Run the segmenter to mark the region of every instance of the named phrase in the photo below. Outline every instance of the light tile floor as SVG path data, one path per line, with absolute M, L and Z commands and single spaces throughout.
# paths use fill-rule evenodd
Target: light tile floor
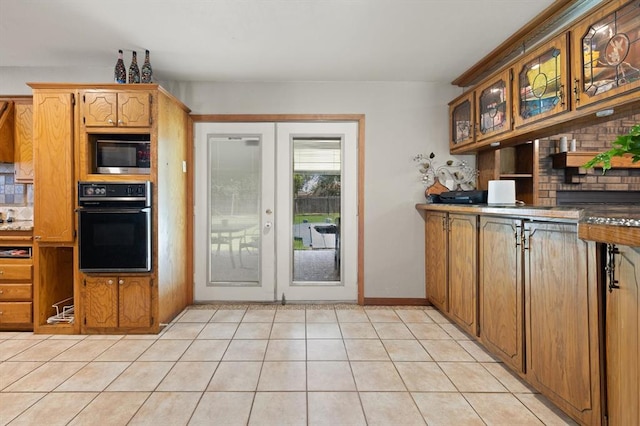
M 0 332 L 0 424 L 23 425 L 185 425 L 541 425 L 576 424 L 507 370 L 504 366 L 434 309 L 409 307 L 382 308 L 341 305 L 214 305 L 189 307 L 158 335 L 82 336 L 35 335 L 31 333 Z

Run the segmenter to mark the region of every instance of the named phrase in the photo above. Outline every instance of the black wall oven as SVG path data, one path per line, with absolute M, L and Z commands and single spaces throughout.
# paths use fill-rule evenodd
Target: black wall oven
M 78 228 L 79 240 L 79 269 L 84 272 L 107 272 L 122 273 L 151 271 L 151 182 L 130 183 L 120 182 L 78 182 L 79 224 Z

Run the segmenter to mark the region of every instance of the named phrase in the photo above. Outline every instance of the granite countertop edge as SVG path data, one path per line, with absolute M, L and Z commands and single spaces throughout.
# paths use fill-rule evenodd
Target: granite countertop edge
M 33 221 L 29 220 L 18 220 L 13 222 L 4 222 L 0 224 L 0 231 L 33 231 Z

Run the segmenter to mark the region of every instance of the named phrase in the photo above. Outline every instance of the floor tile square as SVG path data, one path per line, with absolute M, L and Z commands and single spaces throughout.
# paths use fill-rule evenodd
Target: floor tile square
M 118 377 L 107 387 L 106 391 L 153 391 L 167 374 L 173 366 L 175 362 L 150 362 L 138 361 L 133 363 Z
M 305 309 L 277 309 L 275 317 L 274 322 L 278 323 L 289 322 L 305 323 Z
M 258 391 L 306 391 L 306 366 L 304 362 L 292 361 L 271 361 L 264 362 L 258 384 Z
M 52 360 L 57 361 L 92 361 L 101 354 L 116 343 L 116 341 L 110 340 L 82 340 L 58 355 Z
M 278 361 L 297 360 L 302 361 L 306 360 L 306 346 L 304 340 L 277 340 L 271 339 L 268 344 L 265 356 L 265 361 Z
M 306 425 L 307 421 L 306 402 L 306 396 L 305 392 L 257 392 L 255 398 L 248 425 L 272 426 L 293 425 Z
M 345 425 L 356 426 L 360 425 L 365 426 L 366 422 L 358 394 L 355 392 L 309 392 L 308 397 L 308 426 L 326 426 Z
M 96 419 L 100 419 L 99 422 L 100 426 L 113 426 L 126 425 L 150 395 L 150 392 L 102 392 L 85 407 L 69 424 L 69 426 L 91 426 L 96 425 Z
M 437 339 L 452 340 L 451 336 L 444 331 L 438 324 L 434 323 L 408 323 L 407 326 L 414 336 L 418 339 Z
M 401 322 L 401 318 L 396 314 L 394 310 L 390 309 L 381 309 L 365 308 L 365 312 L 371 322 L 377 322 L 381 323 L 388 322 Z
M 482 420 L 461 394 L 456 392 L 440 393 L 436 392 L 414 393 L 411 394 L 421 413 L 429 425 L 456 426 L 460 425 L 471 426 L 483 426 L 486 424 Z
M 255 391 L 257 387 L 258 381 L 262 367 L 262 362 L 228 362 L 224 361 L 220 362 L 207 388 L 207 391 Z
M 14 339 L 10 340 L 6 340 L 0 343 L 0 362 L 10 359 L 18 354 L 39 343 L 38 340 Z
M 86 365 L 63 383 L 54 390 L 57 392 L 101 392 L 131 364 L 128 362 L 92 362 Z
M 336 313 L 339 323 L 348 322 L 370 322 L 368 317 L 365 312 L 363 308 L 356 308 L 352 309 L 336 309 Z
M 229 344 L 230 340 L 195 340 L 184 353 L 180 359 L 180 361 L 220 361 L 222 358 Z
M 245 314 L 241 322 L 248 322 L 261 323 L 259 322 L 273 323 L 276 311 L 275 309 L 249 309 Z
M 50 392 L 86 365 L 86 362 L 47 362 L 15 382 L 3 390 L 3 392 Z
M 437 361 L 465 361 L 472 362 L 476 360 L 455 340 L 421 340 L 420 342 L 424 347 L 432 358 Z
M 197 337 L 197 339 L 232 339 L 234 336 L 238 327 L 239 323 L 229 322 L 220 322 L 218 323 L 209 323 L 205 325 L 205 326 Z
M 358 391 L 362 392 L 367 391 L 405 391 L 407 390 L 401 378 L 395 368 L 392 362 L 381 362 L 360 361 L 356 362 L 351 362 L 351 366 Z
M 432 359 L 420 343 L 415 340 L 381 340 L 392 361 L 432 361 Z
M 538 393 L 535 389 L 531 387 L 521 380 L 502 363 L 491 362 L 480 364 L 486 369 L 506 387 L 511 393 Z
M 271 331 L 271 323 L 242 322 L 239 326 L 235 334 L 234 339 L 268 339 L 270 335 Z
M 348 360 L 345 346 L 343 340 L 339 339 L 319 339 L 315 340 L 307 340 L 307 360 Z
M 140 408 L 128 424 L 128 426 L 141 425 L 183 425 L 187 423 L 199 401 L 202 393 L 196 392 L 153 392 Z
M 512 394 L 508 393 L 464 393 L 463 395 L 474 409 L 487 424 L 510 424 L 522 426 L 529 425 L 542 425 L 541 421 L 520 401 Z
M 254 392 L 205 392 L 197 406 L 189 422 L 189 426 L 211 426 L 214 418 L 216 424 L 228 426 L 243 426 L 247 424 L 251 410 L 254 397 Z
M 452 322 L 436 309 L 431 309 L 429 310 L 425 310 L 425 311 L 430 318 L 436 323 L 445 324 L 451 324 Z
M 345 361 L 309 361 L 307 364 L 307 389 L 310 391 L 355 391 L 356 389 L 353 376 L 349 362 Z
M 530 411 L 547 426 L 576 425 L 578 424 L 559 409 L 549 402 L 550 401 L 539 394 L 523 393 L 524 394 L 517 393 L 513 395 L 521 401 Z
M 458 326 L 454 324 L 444 323 L 440 323 L 440 327 L 455 340 L 471 340 L 472 338 L 462 330 Z
M 342 338 L 341 332 L 339 327 L 337 323 L 306 323 L 307 335 L 307 339 L 331 339 Z
M 159 338 L 162 340 L 170 339 L 171 340 L 187 339 L 191 340 L 196 338 L 200 332 L 201 332 L 205 325 L 204 323 L 183 322 L 174 324 Z
M 378 335 L 382 339 L 392 339 L 396 340 L 401 339 L 415 339 L 415 338 L 408 328 L 402 323 L 386 322 L 388 323 L 373 323 L 373 327 L 374 327 Z
M 292 323 L 284 322 L 282 323 L 274 323 L 272 327 L 271 332 L 270 339 L 305 339 L 306 335 L 306 327 L 304 323 Z
M 344 341 L 348 357 L 350 361 L 379 360 L 388 360 L 390 359 L 385 349 L 380 340 L 364 339 L 345 339 Z
M 306 309 L 306 323 L 333 323 L 337 322 L 336 314 L 334 309 Z
M 138 359 L 142 353 L 144 353 L 156 340 L 126 340 L 124 339 L 116 342 L 100 355 L 94 359 L 97 361 L 134 361 Z
M 215 309 L 188 309 L 176 322 L 194 322 L 198 323 L 203 322 L 205 323 L 210 321 L 216 311 Z
M 49 393 L 30 407 L 15 419 L 12 423 L 18 425 L 23 425 L 66 424 L 78 413 L 93 399 L 97 396 L 97 393 L 81 392 L 77 393 Z
M 12 361 L 47 361 L 51 360 L 69 348 L 78 343 L 78 341 L 72 340 L 43 340 L 36 342 L 38 343 L 21 352 L 11 358 Z
M 460 392 L 507 392 L 506 388 L 485 369 L 479 363 L 455 362 L 439 362 L 438 364 Z
M 344 339 L 378 339 L 378 335 L 375 330 L 373 326 L 369 323 L 352 323 L 344 322 L 340 324 L 340 328 Z
M 268 340 L 232 340 L 229 345 L 223 357 L 223 360 L 228 361 L 263 361 L 265 354 Z
M 426 314 L 424 310 L 410 309 L 395 309 L 396 314 L 400 317 L 403 322 L 408 323 L 414 322 L 419 323 L 429 323 L 434 321 Z
M 46 395 L 46 393 L 31 393 L 19 392 L 17 393 L 0 393 L 0 407 L 3 407 L 0 411 L 0 424 L 5 425 L 30 407 Z
M 435 362 L 394 362 L 395 365 L 408 390 L 414 392 L 426 391 L 441 392 L 455 392 L 456 390 L 453 384 Z
M 177 361 L 184 353 L 192 342 L 191 340 L 157 340 L 137 359 L 140 361 Z
M 461 341 L 458 342 L 476 361 L 481 362 L 489 363 L 490 362 L 500 362 L 499 358 L 495 357 L 490 354 L 476 342 L 471 340 Z
M 360 396 L 366 419 L 368 425 L 401 425 L 405 426 L 416 425 L 425 425 L 423 418 L 410 395 L 408 392 L 361 392 Z
M 239 323 L 245 315 L 246 309 L 219 309 L 213 316 L 210 321 L 213 322 L 235 322 Z
M 9 361 L 0 363 L 0 391 L 32 371 L 41 366 L 45 362 L 31 361 L 15 362 Z
M 218 365 L 218 362 L 182 361 L 178 361 L 173 367 L 158 386 L 157 391 L 174 391 L 178 392 L 197 391 L 205 391 Z

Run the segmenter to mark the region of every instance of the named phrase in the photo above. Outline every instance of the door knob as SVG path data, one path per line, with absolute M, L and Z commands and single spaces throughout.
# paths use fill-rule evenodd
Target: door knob
M 273 213 L 272 209 L 268 209 L 264 212 L 269 215 Z
M 264 225 L 266 229 L 269 229 L 273 226 L 272 222 L 266 222 L 265 225 Z

